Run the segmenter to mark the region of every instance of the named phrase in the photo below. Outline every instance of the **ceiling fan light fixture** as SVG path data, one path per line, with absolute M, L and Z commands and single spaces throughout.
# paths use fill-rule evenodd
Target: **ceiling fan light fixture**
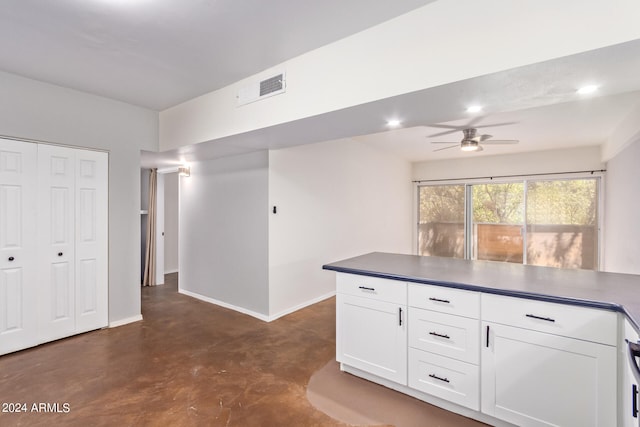
M 477 113 L 482 111 L 483 107 L 479 105 L 474 105 L 470 106 L 465 110 L 469 113 Z
M 478 151 L 480 147 L 479 146 L 477 142 L 475 141 L 464 140 L 461 144 L 461 149 L 462 151 L 469 152 Z

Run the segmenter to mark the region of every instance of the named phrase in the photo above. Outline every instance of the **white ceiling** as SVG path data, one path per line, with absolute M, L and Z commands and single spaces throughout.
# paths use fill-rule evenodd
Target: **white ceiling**
M 0 70 L 157 110 L 161 110 L 219 88 L 304 53 L 434 1 L 430 0 L 375 1 L 367 0 L 91 0 L 1 0 L 0 5 Z M 427 136 L 444 131 L 428 125 L 441 124 L 459 126 L 471 123 L 481 126 L 508 122 L 513 124 L 480 129 L 498 139 L 520 139 L 518 145 L 488 146 L 478 156 L 602 144 L 621 120 L 640 100 L 640 40 L 450 84 L 234 136 L 161 153 L 143 153 L 142 162 L 145 167 L 170 165 L 175 163 L 351 137 L 412 161 L 437 160 L 471 155 L 454 149 L 437 152 Z M 587 82 L 601 84 L 599 92 L 586 99 L 577 97 L 574 90 Z M 463 111 L 472 102 L 486 106 L 481 117 L 473 117 Z M 403 120 L 402 128 L 390 132 L 384 126 L 385 120 L 394 117 Z M 435 138 L 446 141 L 459 142 L 462 134 L 456 133 Z
M 157 110 L 162 110 L 247 77 L 279 63 L 415 9 L 435 0 L 324 0 L 320 1 L 306 0 L 1 0 L 0 5 L 0 70 Z
M 471 117 L 446 123 L 447 126 L 466 127 L 478 127 L 478 134 L 487 134 L 498 140 L 518 140 L 517 145 L 482 144 L 483 151 L 475 153 L 464 153 L 459 148 L 463 132 L 454 130 L 446 135 L 442 135 L 447 129 L 437 127 L 421 126 L 398 129 L 354 138 L 354 139 L 390 152 L 413 162 L 466 157 L 506 154 L 600 145 L 605 142 L 619 123 L 640 100 L 640 92 L 630 92 L 621 94 L 580 100 L 527 109 L 494 114 L 487 116 Z M 431 141 L 451 141 L 452 145 L 440 144 L 432 144 Z M 445 147 L 454 148 L 434 152 Z
M 277 149 L 301 144 L 348 138 L 374 146 L 413 162 L 599 145 L 603 144 L 612 132 L 640 101 L 640 40 L 626 43 L 453 83 L 263 129 L 161 153 L 143 153 L 143 167 L 167 166 L 200 159 L 221 157 L 263 149 Z M 431 140 L 459 142 L 462 136 L 459 132 L 430 139 L 426 137 L 446 130 L 431 125 L 463 126 L 470 123 L 481 126 L 480 133 L 493 135 L 497 139 L 518 139 L 520 144 L 504 146 L 486 146 L 483 152 L 466 153 L 456 149 L 433 152 L 438 146 L 430 145 Z M 576 88 L 589 82 L 601 85 L 597 93 L 587 96 L 576 95 Z M 464 111 L 471 101 L 485 105 L 482 115 L 470 115 Z M 385 121 L 393 116 L 403 121 L 402 129 L 390 130 L 385 127 Z M 489 126 L 497 123 L 511 123 L 504 126 Z

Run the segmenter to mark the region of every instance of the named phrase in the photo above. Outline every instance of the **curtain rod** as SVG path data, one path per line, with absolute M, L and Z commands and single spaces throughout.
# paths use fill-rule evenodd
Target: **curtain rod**
M 416 183 L 435 182 L 452 181 L 464 181 L 480 179 L 485 179 L 492 180 L 496 178 L 519 178 L 539 176 L 550 176 L 570 174 L 584 174 L 589 173 L 592 175 L 595 173 L 602 173 L 606 172 L 606 169 L 602 169 L 598 170 L 590 170 L 580 171 L 566 172 L 546 173 L 542 173 L 519 175 L 506 175 L 496 176 L 474 177 L 460 178 L 442 179 L 420 180 L 415 180 L 411 182 Z

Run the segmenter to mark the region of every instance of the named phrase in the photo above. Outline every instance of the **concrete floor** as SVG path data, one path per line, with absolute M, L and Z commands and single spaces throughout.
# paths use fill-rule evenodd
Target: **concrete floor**
M 181 295 L 177 293 L 177 275 L 168 275 L 165 286 L 142 289 L 143 321 L 115 328 L 91 332 L 0 357 L 0 401 L 3 405 L 12 403 L 27 404 L 27 413 L 0 412 L 0 426 L 189 426 L 194 425 L 231 426 L 345 426 L 312 406 L 305 395 L 310 376 L 335 358 L 335 302 L 332 298 L 269 323 Z M 49 403 L 48 412 L 31 411 L 34 404 Z M 459 418 L 453 415 L 450 426 L 454 426 Z

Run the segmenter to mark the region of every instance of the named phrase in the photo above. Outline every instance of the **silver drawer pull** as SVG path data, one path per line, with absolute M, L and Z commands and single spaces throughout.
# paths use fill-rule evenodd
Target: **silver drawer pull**
M 429 332 L 429 335 L 431 335 L 447 339 L 450 339 L 450 336 L 444 334 L 440 334 L 436 332 Z
M 442 378 L 433 374 L 429 374 L 429 377 L 442 381 L 447 383 L 451 383 L 449 382 L 451 381 L 446 378 Z
M 526 314 L 526 317 L 532 318 L 540 320 L 542 320 L 550 322 L 555 322 L 555 320 L 551 318 L 547 317 L 535 316 L 537 315 L 530 314 Z
M 375 291 L 375 288 L 367 287 L 363 286 L 359 286 L 359 289 L 370 291 Z
M 436 302 L 446 303 L 448 304 L 451 302 L 448 300 L 440 299 L 438 298 L 430 297 L 429 300 Z

